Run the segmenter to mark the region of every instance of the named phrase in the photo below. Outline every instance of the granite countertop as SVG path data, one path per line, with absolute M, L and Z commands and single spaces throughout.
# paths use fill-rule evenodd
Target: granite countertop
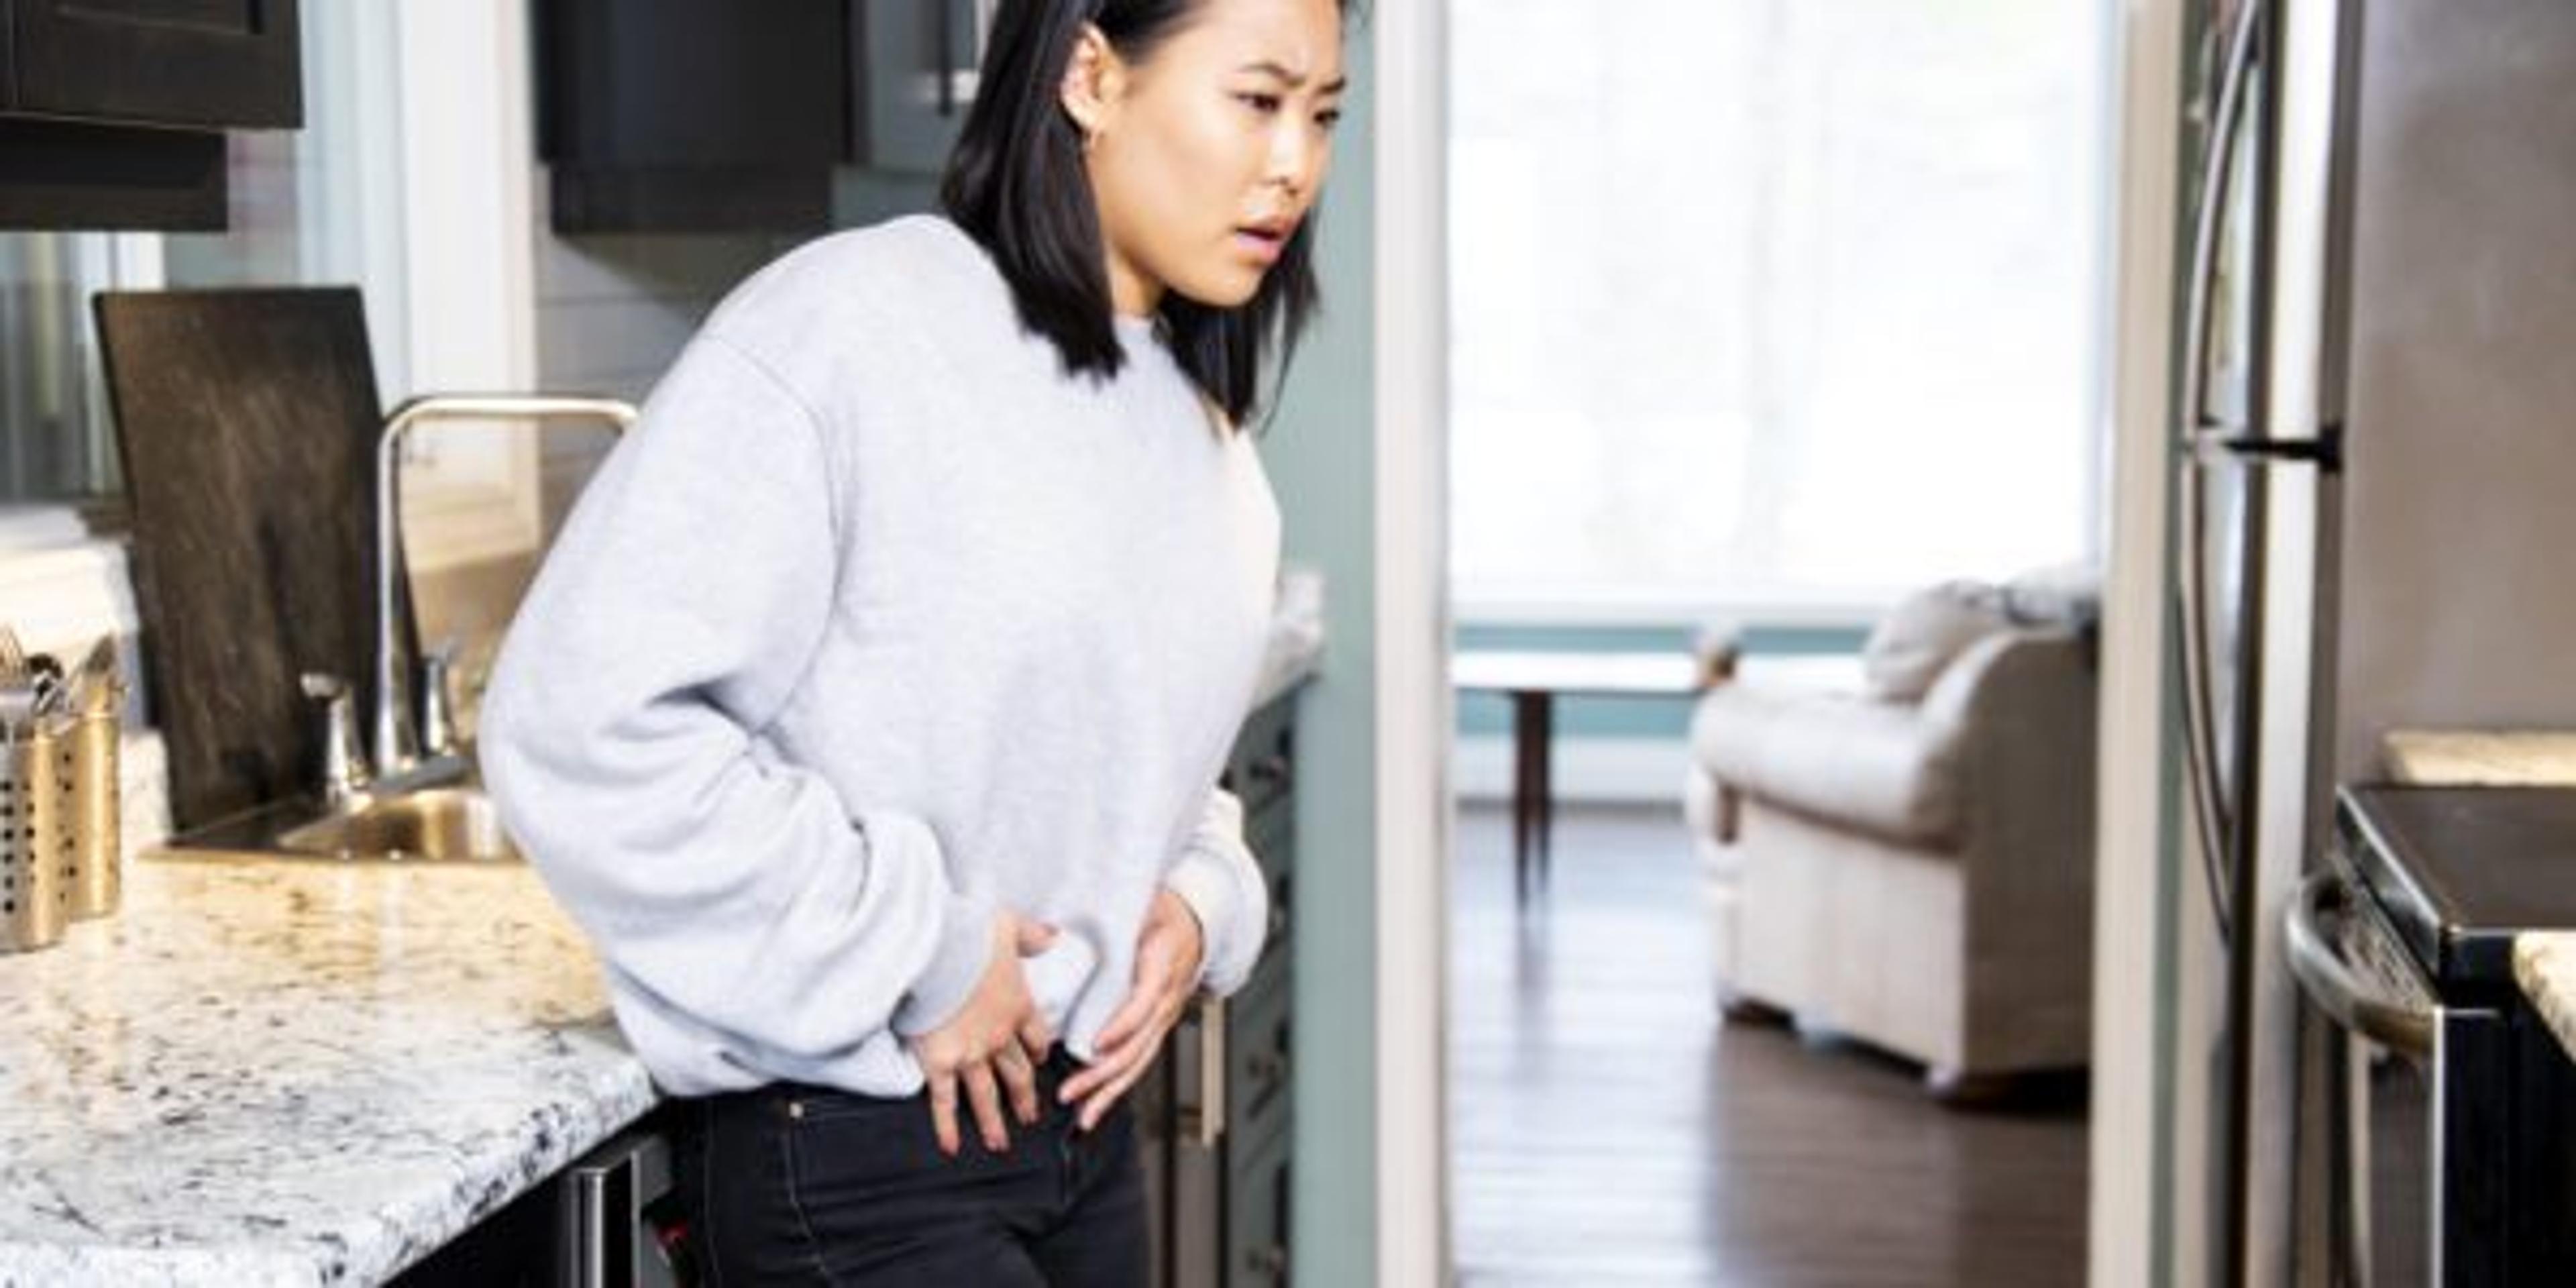
M 0 1285 L 52 1285 L 88 1281 L 266 1285 L 378 1282 L 447 1241 L 649 1110 L 657 1093 L 613 1025 L 593 954 L 526 865 L 404 865 L 206 858 L 131 863 L 118 915 L 72 926 L 57 947 L 0 961 L 0 1238 Z
M 120 912 L 70 927 L 60 945 L 0 962 L 0 1288 L 92 1282 L 243 1286 L 379 1283 L 426 1256 L 653 1108 L 658 1092 L 614 1025 L 595 955 L 525 864 L 353 864 L 276 858 L 178 857 L 154 853 L 127 865 Z M 1316 675 L 1323 646 L 1320 578 L 1291 572 L 1255 693 L 1259 707 Z
M 2572 1059 L 2576 1059 L 2576 932 L 2543 932 L 2518 935 L 2514 943 L 2513 964 L 2517 982 Z

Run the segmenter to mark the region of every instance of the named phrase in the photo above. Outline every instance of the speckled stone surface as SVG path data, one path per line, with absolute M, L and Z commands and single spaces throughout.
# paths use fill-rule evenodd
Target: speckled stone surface
M 0 959 L 0 1288 L 85 1284 L 296 1285 L 381 1283 L 650 1110 L 658 1096 L 613 1024 L 593 953 L 525 865 L 341 865 L 326 861 L 152 857 L 129 864 L 118 915 L 72 926 L 57 948 Z M 1266 704 L 1316 675 L 1323 647 L 1319 583 L 1305 584 L 1305 611 L 1283 611 L 1268 647 L 1254 706 Z
M 2410 784 L 2472 786 L 2563 786 L 2576 784 L 2576 733 L 2557 731 L 2395 730 L 2383 736 L 2383 752 L 2393 781 Z
M 2576 932 L 2523 933 L 2515 939 L 2514 968 L 2517 981 L 2571 1058 L 2576 1060 Z
M 129 866 L 121 913 L 72 927 L 59 947 L 0 961 L 0 1286 L 121 1283 L 287 1285 L 379 1282 L 448 1240 L 650 1109 L 657 1094 L 612 1023 L 594 956 L 529 868 L 150 858 Z

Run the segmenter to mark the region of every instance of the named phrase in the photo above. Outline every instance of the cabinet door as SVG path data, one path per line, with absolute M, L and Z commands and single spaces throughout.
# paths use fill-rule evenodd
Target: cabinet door
M 1207 1034 L 1211 1020 L 1222 1024 L 1222 1007 L 1200 1004 L 1189 1007 L 1167 1046 L 1172 1082 L 1172 1133 L 1165 1212 L 1168 1233 L 1163 1249 L 1168 1258 L 1170 1288 L 1214 1288 L 1224 1282 L 1223 1253 L 1228 1136 L 1205 1142 L 1196 1130 L 1206 1109 Z
M 196 127 L 296 128 L 302 124 L 298 0 L 0 0 L 7 40 L 0 40 L 0 110 L 40 115 Z
M 852 125 L 853 160 L 875 170 L 924 175 L 942 173 L 973 96 L 989 6 L 974 0 L 856 0 L 853 61 L 864 81 L 850 97 L 858 119 Z
M 840 134 L 847 74 L 841 60 L 848 16 L 835 0 L 761 0 L 756 8 L 731 0 L 667 0 L 647 5 L 625 0 L 540 0 L 535 6 L 542 159 L 586 170 L 665 171 L 732 173 L 784 169 L 827 171 L 846 149 Z
M 1176 1143 L 1172 1050 L 1169 1040 L 1150 1068 L 1128 1095 L 1135 1123 L 1135 1137 L 1144 1179 L 1148 1223 L 1149 1269 L 1147 1288 L 1172 1288 L 1174 1281 L 1171 1264 L 1173 1172 L 1173 1153 Z
M 1292 929 L 1294 908 L 1295 834 L 1292 811 L 1284 802 L 1247 822 L 1244 837 L 1264 875 L 1268 891 L 1269 911 L 1264 940 L 1265 953 L 1284 943 Z
M 1291 985 L 1292 944 L 1274 943 L 1253 978 L 1226 1007 L 1225 1088 L 1227 1145 L 1233 1150 L 1258 1149 L 1289 1130 L 1293 1107 Z
M 1283 806 L 1292 799 L 1295 770 L 1294 695 L 1274 701 L 1253 713 L 1246 721 L 1222 775 L 1221 785 L 1239 797 L 1248 818 L 1256 818 L 1276 806 Z
M 1225 1254 L 1222 1282 L 1230 1288 L 1281 1288 L 1291 1282 L 1290 1249 L 1292 1186 L 1292 1155 L 1284 1135 L 1253 1151 L 1234 1168 L 1227 1192 Z

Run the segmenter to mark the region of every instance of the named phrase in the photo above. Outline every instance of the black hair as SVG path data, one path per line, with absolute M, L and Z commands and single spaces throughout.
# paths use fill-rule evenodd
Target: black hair
M 1055 343 L 1068 373 L 1112 379 L 1127 356 L 1116 334 L 1097 209 L 1085 166 L 1082 130 L 1063 109 L 1059 92 L 1085 25 L 1097 27 L 1124 60 L 1142 62 L 1208 0 L 1001 0 L 979 79 L 979 88 L 948 163 L 941 198 L 949 217 L 986 249 L 1011 287 L 1022 325 Z M 1214 308 L 1167 289 L 1158 308 L 1159 322 L 1176 361 L 1195 384 L 1238 426 L 1251 417 L 1269 345 L 1279 344 L 1281 375 L 1320 302 L 1313 263 L 1316 217 L 1308 213 L 1248 301 L 1233 308 Z M 1356 0 L 1336 0 L 1346 17 Z

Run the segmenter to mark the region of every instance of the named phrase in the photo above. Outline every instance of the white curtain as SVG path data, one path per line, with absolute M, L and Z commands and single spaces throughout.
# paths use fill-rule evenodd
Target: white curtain
M 2095 547 L 2107 167 L 2107 17 L 2099 4 L 2051 0 L 1636 0 L 1572 7 L 1550 0 L 1453 0 L 1451 200 L 1453 567 L 1462 613 L 1496 605 L 1778 606 L 1876 603 L 1915 584 L 2086 557 Z

